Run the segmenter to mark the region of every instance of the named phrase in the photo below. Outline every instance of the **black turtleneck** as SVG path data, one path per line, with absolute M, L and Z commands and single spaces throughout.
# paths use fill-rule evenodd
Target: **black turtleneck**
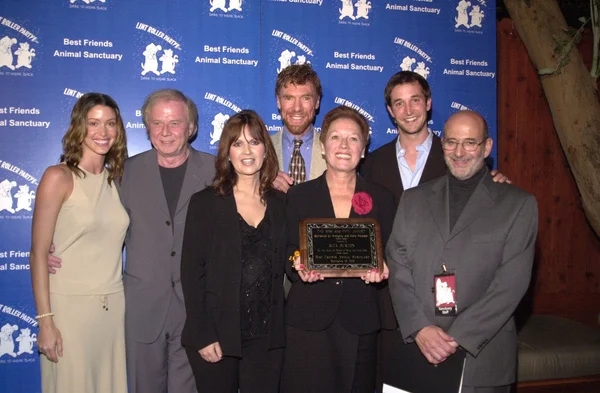
M 480 181 L 486 174 L 488 172 L 487 168 L 485 165 L 479 170 L 471 177 L 465 180 L 460 180 L 455 177 L 448 171 L 449 185 L 449 216 L 450 232 L 451 232 L 463 210 Z

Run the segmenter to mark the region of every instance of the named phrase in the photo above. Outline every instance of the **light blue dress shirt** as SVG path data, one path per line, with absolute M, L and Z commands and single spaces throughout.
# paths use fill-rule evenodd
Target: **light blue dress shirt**
M 282 140 L 283 168 L 279 168 L 283 172 L 288 173 L 289 166 L 294 147 L 294 140 L 297 139 L 294 135 L 289 132 L 285 126 L 282 133 Z M 310 174 L 312 151 L 314 136 L 314 127 L 301 138 L 303 142 L 300 148 L 300 151 L 305 163 L 306 176 L 306 180 L 310 180 Z
M 428 137 L 421 145 L 417 145 L 416 149 L 418 153 L 414 172 L 411 170 L 405 158 L 406 151 L 401 147 L 399 138 L 397 139 L 396 148 L 396 154 L 402 182 L 405 191 L 418 185 L 422 175 L 430 151 L 432 146 L 433 136 L 432 131 L 428 129 Z

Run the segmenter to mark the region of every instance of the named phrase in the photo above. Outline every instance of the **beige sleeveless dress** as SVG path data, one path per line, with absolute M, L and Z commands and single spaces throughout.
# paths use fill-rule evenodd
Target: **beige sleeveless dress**
M 63 337 L 63 357 L 59 357 L 58 363 L 53 363 L 41 355 L 42 393 L 127 393 L 124 326 L 125 305 L 122 278 L 122 247 L 129 221 L 128 215 L 121 204 L 115 185 L 107 182 L 108 175 L 106 170 L 96 176 L 84 171 L 86 176 L 81 178 L 73 174 L 74 185 L 72 193 L 62 206 L 58 215 L 53 242 L 56 248 L 54 255 L 62 258 L 62 266 L 55 275 L 50 275 L 50 300 L 55 324 Z

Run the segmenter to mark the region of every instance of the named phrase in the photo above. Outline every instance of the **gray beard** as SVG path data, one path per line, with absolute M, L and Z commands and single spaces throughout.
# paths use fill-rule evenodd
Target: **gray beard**
M 475 175 L 485 164 L 485 163 L 484 159 L 480 159 L 475 163 L 470 172 L 464 175 L 458 176 L 456 175 L 458 174 L 453 172 L 453 166 L 451 165 L 452 161 L 452 157 L 445 157 L 446 167 L 447 165 L 448 169 L 453 176 L 459 180 L 463 181 L 469 179 Z

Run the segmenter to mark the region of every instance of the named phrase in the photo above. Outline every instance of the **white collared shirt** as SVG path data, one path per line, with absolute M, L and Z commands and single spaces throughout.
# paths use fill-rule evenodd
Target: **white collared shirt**
M 432 146 L 433 138 L 433 132 L 428 128 L 428 137 L 421 145 L 417 145 L 416 148 L 418 154 L 414 172 L 410 168 L 405 158 L 406 151 L 401 147 L 399 138 L 397 138 L 396 149 L 396 154 L 404 191 L 405 190 L 412 188 L 418 185 L 424 170 L 425 165 Z

